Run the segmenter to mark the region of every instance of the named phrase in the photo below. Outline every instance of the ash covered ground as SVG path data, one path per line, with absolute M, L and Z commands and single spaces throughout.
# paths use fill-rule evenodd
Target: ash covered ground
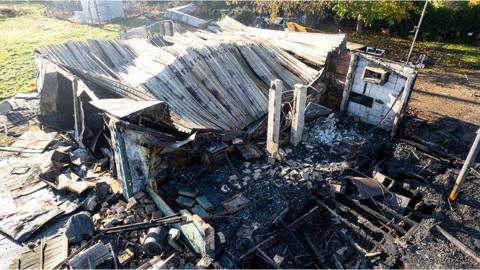
M 190 177 L 196 168 L 192 166 L 173 172 L 169 180 L 158 184 L 158 192 L 175 211 L 189 208 L 177 204 L 178 190 L 187 187 L 206 197 L 213 205 L 206 220 L 215 228 L 217 254 L 213 254 L 220 263 L 219 267 L 238 268 L 272 268 L 270 263 L 255 252 L 243 258 L 248 251 L 271 238 L 275 240 L 261 247 L 262 252 L 281 268 L 370 268 L 375 267 L 394 268 L 479 268 L 478 264 L 460 251 L 434 228 L 439 225 L 469 247 L 480 253 L 480 242 L 478 186 L 479 182 L 478 163 L 471 171 L 457 201 L 449 203 L 446 199 L 461 166 L 462 159 L 451 157 L 450 152 L 458 157 L 468 149 L 462 141 L 470 132 L 461 123 L 457 129 L 450 121 L 447 128 L 419 126 L 414 118 L 407 122 L 407 134 L 400 134 L 392 141 L 388 133 L 364 124 L 351 117 L 343 118 L 333 114 L 328 117 L 322 117 L 306 124 L 302 143 L 295 148 L 282 143 L 283 160 L 272 164 L 264 156 L 255 161 L 245 162 L 238 153 L 232 152 L 228 154 L 231 165 L 227 161 L 194 179 Z M 386 196 L 376 196 L 375 201 L 363 198 L 349 177 L 373 177 L 376 171 L 393 180 L 388 182 L 388 192 L 409 198 L 407 205 L 397 209 L 402 216 L 419 223 L 414 227 L 401 222 L 396 223 L 407 232 L 398 235 L 391 224 L 381 229 L 393 235 L 393 241 L 384 241 L 384 236 L 373 228 L 372 236 L 386 247 L 388 255 L 373 243 L 347 226 L 330 212 L 322 210 L 317 215 L 306 218 L 304 223 L 292 233 L 285 229 L 279 221 L 280 216 L 288 225 L 318 205 L 314 198 L 319 198 L 322 193 L 332 197 L 323 199 L 337 212 L 342 212 L 331 198 L 348 199 L 362 205 L 371 205 L 377 203 L 391 203 Z M 135 259 L 121 267 L 134 268 L 147 261 L 149 257 L 142 253 L 141 243 L 148 231 L 144 230 L 136 233 L 121 234 L 114 239 L 102 239 L 115 244 L 118 253 L 128 247 L 136 251 Z M 184 248 L 167 266 L 185 268 L 193 266 L 197 259 Z M 241 193 L 249 202 L 241 209 L 232 213 L 225 213 L 221 203 Z M 117 197 L 99 212 L 103 226 L 113 220 L 108 209 L 128 208 L 127 202 Z M 439 148 L 441 153 L 433 152 L 414 146 L 405 139 L 420 138 L 423 144 L 444 142 L 443 138 L 450 139 Z M 147 197 L 140 200 L 138 206 L 129 210 L 137 219 L 138 209 L 147 212 L 141 219 L 148 219 L 153 214 L 146 211 L 153 203 Z M 349 214 L 343 216 L 352 222 L 364 226 L 369 216 Z M 251 142 L 261 149 L 265 147 L 263 137 Z M 67 221 L 64 217 L 58 226 L 47 226 L 46 230 L 55 231 Z M 218 232 L 223 234 L 225 243 L 219 239 Z M 174 252 L 168 245 L 165 254 Z M 45 230 L 41 230 L 35 235 L 42 235 Z M 352 243 L 358 244 L 360 248 L 355 248 Z M 441 137 L 446 132 L 451 135 Z M 432 137 L 424 135 L 434 133 Z
M 385 258 L 377 253 L 378 249 L 342 225 L 340 221 L 328 213 L 323 212 L 317 217 L 308 220 L 296 234 L 304 244 L 300 243 L 286 232 L 281 233 L 278 242 L 262 250 L 279 265 L 284 268 L 342 268 L 368 267 L 445 268 L 468 268 L 479 267 L 471 259 L 467 258 L 431 227 L 440 223 L 446 230 L 455 235 L 469 246 L 478 249 L 478 225 L 475 219 L 478 215 L 474 187 L 460 196 L 468 199 L 470 206 L 461 199 L 452 206 L 445 200 L 458 171 L 459 163 L 419 151 L 415 147 L 403 142 L 392 143 L 388 133 L 361 123 L 352 118 L 342 118 L 332 115 L 321 118 L 306 125 L 303 141 L 298 147 L 283 147 L 284 160 L 271 165 L 265 156 L 254 162 L 244 162 L 234 155 L 230 158 L 232 165 L 226 164 L 199 178 L 196 182 L 187 181 L 181 170 L 176 173 L 177 178 L 161 185 L 158 190 L 177 211 L 183 208 L 175 204 L 175 190 L 188 186 L 207 196 L 216 207 L 209 221 L 216 231 L 224 234 L 226 239 L 223 251 L 233 262 L 256 245 L 282 229 L 275 220 L 288 210 L 286 219 L 292 221 L 312 207 L 312 195 L 319 190 L 332 194 L 339 192 L 356 200 L 362 199 L 355 187 L 346 177 L 364 175 L 371 177 L 373 172 L 380 172 L 395 180 L 389 190 L 409 198 L 407 209 L 401 214 L 420 223 L 415 233 L 403 238 L 393 265 L 384 264 Z M 215 212 L 221 213 L 221 202 L 241 193 L 251 202 L 244 209 L 232 214 L 215 216 Z M 272 267 L 257 256 L 249 260 L 237 261 L 236 267 Z M 348 243 L 348 239 L 353 239 L 367 249 L 371 256 L 367 257 L 355 251 Z M 305 242 L 307 236 L 316 244 L 323 260 L 319 259 Z M 467 188 L 476 185 L 477 175 L 473 174 L 468 180 Z M 342 234 L 348 235 L 347 241 Z

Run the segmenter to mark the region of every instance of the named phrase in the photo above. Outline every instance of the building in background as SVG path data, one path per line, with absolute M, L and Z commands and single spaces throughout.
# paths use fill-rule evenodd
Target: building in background
M 125 18 L 125 13 L 123 1 L 87 0 L 80 0 L 82 10 L 74 12 L 75 22 L 80 23 L 99 24 L 109 22 L 119 18 Z

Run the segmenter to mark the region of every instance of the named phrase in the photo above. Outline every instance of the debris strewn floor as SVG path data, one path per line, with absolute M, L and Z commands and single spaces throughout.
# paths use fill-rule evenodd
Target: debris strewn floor
M 411 67 L 346 51 L 342 35 L 293 34 L 248 28 L 228 18 L 223 21 L 167 38 L 157 37 L 125 41 L 93 41 L 44 47 L 38 50 L 41 86 L 41 94 L 22 95 L 2 103 L 1 122 L 4 127 L 0 166 L 0 232 L 0 264 L 12 268 L 132 269 L 197 268 L 474 268 L 479 266 L 478 252 L 478 163 L 474 164 L 457 200 L 452 202 L 446 199 L 463 161 L 458 136 L 452 136 L 462 128 L 454 121 L 446 121 L 440 130 L 409 116 L 399 123 L 409 99 L 401 98 L 404 87 L 412 87 L 416 74 Z M 365 79 L 365 69 L 355 73 L 355 60 L 348 63 L 349 57 L 362 57 L 361 63 L 380 76 Z M 346 87 L 338 87 L 333 78 L 347 76 Z M 383 74 L 396 73 L 393 83 Z M 178 11 L 173 17 L 191 18 Z M 314 51 L 321 50 L 326 53 L 314 56 Z M 356 93 L 362 84 L 364 94 Z M 317 44 L 321 37 L 330 39 Z M 350 94 L 349 79 L 354 91 Z

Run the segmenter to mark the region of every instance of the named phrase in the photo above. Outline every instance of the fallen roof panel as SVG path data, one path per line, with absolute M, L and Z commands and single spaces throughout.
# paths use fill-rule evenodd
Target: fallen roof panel
M 129 99 L 123 98 L 118 98 L 116 99 L 101 99 L 93 101 L 89 103 L 101 110 L 105 111 L 110 114 L 118 118 L 123 118 L 125 117 L 141 111 L 150 107 L 158 105 L 164 103 L 160 101 L 137 101 Z
M 249 27 L 242 24 L 229 16 L 226 16 L 217 23 L 218 28 L 211 27 L 210 30 L 215 31 L 224 32 L 229 35 L 240 35 L 246 37 L 255 37 L 267 40 L 274 44 L 280 48 L 306 60 L 320 66 L 324 65 L 328 54 L 330 52 L 341 46 L 342 43 L 345 43 L 345 34 L 339 34 L 311 33 L 281 31 Z
M 228 131 L 240 130 L 264 116 L 267 110 L 267 91 L 271 80 L 281 78 L 288 89 L 292 89 L 295 83 L 308 84 L 316 78 L 318 71 L 302 62 L 276 43 L 291 43 L 291 36 L 280 32 L 273 34 L 283 42 L 268 41 L 265 37 L 234 35 L 230 32 L 215 34 L 205 31 L 198 31 L 175 35 L 172 39 L 175 44 L 162 47 L 148 39 L 112 40 L 92 40 L 84 42 L 69 42 L 64 44 L 42 47 L 36 50 L 40 56 L 61 66 L 83 79 L 94 83 L 121 96 L 140 101 L 160 100 L 168 103 L 173 124 L 179 131 L 190 132 L 197 129 L 210 129 Z M 315 58 L 323 65 L 328 52 L 338 47 L 343 40 L 343 35 L 331 35 L 333 40 L 320 47 L 298 43 L 287 45 L 311 53 L 303 56 Z M 316 38 L 307 41 L 318 41 L 318 36 Z

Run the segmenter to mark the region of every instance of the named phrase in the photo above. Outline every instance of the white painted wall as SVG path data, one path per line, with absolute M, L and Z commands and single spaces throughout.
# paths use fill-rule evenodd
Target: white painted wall
M 369 65 L 377 65 L 364 57 L 359 57 L 356 66 L 354 70 L 354 74 L 350 92 L 353 92 L 365 95 L 374 99 L 372 107 L 371 108 L 349 100 L 347 109 L 349 114 L 358 116 L 363 121 L 375 125 L 380 122 L 384 115 L 388 112 L 388 114 L 383 122 L 378 126 L 388 130 L 392 128 L 394 122 L 395 114 L 401 110 L 402 106 L 402 101 L 400 96 L 393 109 L 389 113 L 389 109 L 400 94 L 403 87 L 406 87 L 407 78 L 404 77 L 386 68 L 385 69 L 390 72 L 388 79 L 383 85 L 363 81 L 362 77 L 365 67 Z M 403 91 L 402 95 L 407 92 Z

